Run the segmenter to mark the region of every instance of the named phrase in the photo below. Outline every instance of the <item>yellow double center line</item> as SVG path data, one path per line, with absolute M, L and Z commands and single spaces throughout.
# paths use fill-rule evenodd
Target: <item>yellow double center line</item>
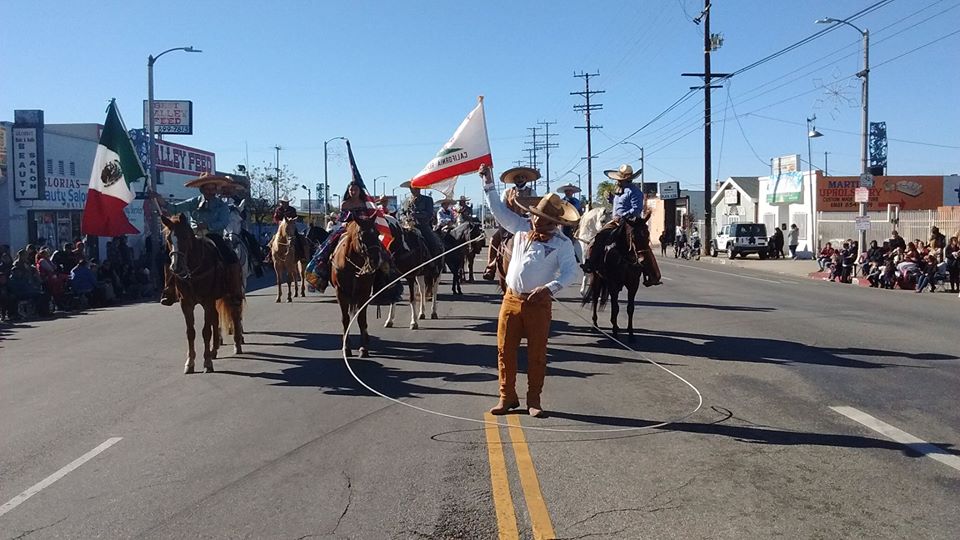
M 521 485 L 535 540 L 556 538 L 540 487 L 518 415 L 508 415 L 507 420 Z M 485 430 L 491 474 L 492 491 L 497 518 L 500 540 L 519 539 L 519 534 L 513 500 L 510 491 L 509 480 L 499 427 L 495 425 L 498 421 L 497 417 L 487 413 Z

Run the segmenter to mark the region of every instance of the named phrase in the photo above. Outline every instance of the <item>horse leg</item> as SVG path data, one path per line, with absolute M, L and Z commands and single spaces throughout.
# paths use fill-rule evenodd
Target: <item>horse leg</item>
M 419 305 L 419 313 L 418 318 L 422 320 L 425 319 L 425 312 L 426 300 L 429 290 L 427 286 L 428 281 L 426 277 L 422 275 L 416 277 L 420 292 Z
M 196 332 L 195 327 L 194 305 L 182 299 L 180 303 L 186 326 L 186 335 L 188 347 L 188 356 L 184 366 L 184 373 L 189 374 L 194 373 L 195 360 L 196 356 L 195 345 Z
M 352 357 L 353 355 L 350 345 L 350 338 L 348 334 L 348 330 L 350 321 L 349 306 L 349 301 L 338 287 L 337 292 L 337 299 L 341 309 L 341 318 L 344 336 L 343 349 L 342 348 L 343 354 L 347 357 Z
M 388 309 L 388 313 L 384 324 L 384 328 L 393 328 L 393 321 L 395 304 L 391 303 Z
M 411 317 L 409 327 L 411 329 L 418 329 L 419 327 L 417 320 L 415 303 L 416 297 L 416 289 L 419 284 L 421 277 L 417 276 L 418 277 L 409 277 L 407 278 L 409 293 L 409 305 L 411 312 Z M 423 291 L 422 285 L 419 290 Z M 423 294 L 421 291 L 421 297 Z
M 292 273 L 288 267 L 286 272 L 287 288 L 287 301 L 288 303 L 292 302 L 292 289 L 295 287 L 294 282 L 295 277 Z
M 275 275 L 276 279 L 277 289 L 277 294 L 276 303 L 280 303 L 282 296 L 282 269 L 278 264 L 274 264 Z
M 435 320 L 439 318 L 437 313 L 437 309 L 439 281 L 439 276 L 435 276 L 432 280 L 428 280 L 427 283 L 429 283 L 429 288 L 432 292 L 431 301 L 431 319 Z
M 359 349 L 359 358 L 369 358 L 369 338 L 367 320 L 367 308 L 365 307 L 360 310 L 357 320 L 361 336 L 361 345 Z
M 203 304 L 204 321 L 202 331 L 202 335 L 204 346 L 204 373 L 209 373 L 214 371 L 212 361 L 215 355 L 215 350 L 212 346 L 212 340 L 213 332 L 215 328 L 216 312 L 215 306 L 210 301 Z
M 638 288 L 628 287 L 627 309 L 628 325 L 628 342 L 634 342 L 634 332 L 633 319 L 635 308 L 635 298 Z
M 618 326 L 619 303 L 618 302 L 618 292 L 610 291 L 609 294 L 611 314 L 612 333 L 614 337 L 618 336 L 620 330 Z

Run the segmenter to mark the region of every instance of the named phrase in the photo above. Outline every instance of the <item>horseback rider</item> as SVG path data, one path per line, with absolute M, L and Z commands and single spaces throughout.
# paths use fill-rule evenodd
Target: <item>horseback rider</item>
M 248 188 L 241 183 L 234 180 L 230 184 L 221 186 L 220 193 L 228 207 L 239 214 L 241 221 L 241 229 L 239 233 L 239 238 L 244 244 L 249 255 L 248 264 L 252 273 L 257 277 L 262 277 L 263 273 L 262 265 L 263 257 L 260 244 L 255 237 L 247 228 L 247 218 L 246 205 Z
M 538 170 L 528 167 L 515 167 L 504 172 L 501 176 L 501 182 L 513 185 L 501 193 L 501 200 L 508 209 L 521 216 L 526 216 L 526 210 L 518 204 L 518 197 L 536 197 L 535 188 L 531 185 L 527 186 L 528 182 L 533 182 L 540 178 L 540 174 Z M 502 227 L 498 226 L 497 231 L 492 235 L 488 252 L 488 263 L 482 277 L 489 282 L 496 278 L 496 263 L 501 244 L 512 237 L 512 233 Z
M 469 199 L 463 194 L 459 199 L 454 210 L 457 217 L 458 223 L 461 223 L 473 220 L 473 207 L 469 203 Z
M 289 205 L 289 199 L 278 199 L 279 204 L 274 211 L 273 216 L 273 220 L 275 224 L 279 225 L 286 219 L 292 219 L 302 223 L 296 209 Z M 310 256 L 309 249 L 309 243 L 306 238 L 301 232 L 300 227 L 296 227 L 293 242 L 297 251 L 295 255 L 299 259 L 305 259 Z
M 353 218 L 372 219 L 375 209 L 368 207 L 367 198 L 362 185 L 356 182 L 350 182 L 343 196 L 339 215 L 336 219 L 336 224 L 327 237 L 313 256 L 306 269 L 307 279 L 318 291 L 324 292 L 329 282 L 330 274 L 330 256 L 346 228 L 348 221 Z
M 632 226 L 641 226 L 645 211 L 644 195 L 640 187 L 632 182 L 637 177 L 641 174 L 641 170 L 635 173 L 629 164 L 623 164 L 616 170 L 607 170 L 603 173 L 609 178 L 617 181 L 618 185 L 613 202 L 613 219 L 608 223 L 597 233 L 586 257 L 586 262 L 581 265 L 585 273 L 595 272 L 601 266 L 609 238 L 613 232 L 626 224 Z M 643 284 L 648 286 L 661 284 L 659 279 L 651 279 Z M 656 264 L 651 252 L 644 255 L 650 257 L 652 266 Z
M 273 222 L 277 224 L 281 223 L 285 218 L 298 219 L 298 214 L 295 208 L 289 205 L 289 199 L 278 199 L 279 204 L 274 211 L 273 216 Z
M 409 188 L 412 196 L 405 200 L 401 213 L 413 222 L 425 241 L 432 257 L 440 255 L 443 250 L 439 237 L 432 231 L 435 219 L 433 198 L 428 195 L 422 194 L 420 188 L 413 187 L 410 181 L 406 181 L 399 186 Z
M 580 188 L 571 184 L 566 184 L 557 189 L 557 192 L 563 194 L 562 200 L 570 204 L 577 210 L 578 215 L 582 215 L 583 211 L 581 205 L 581 201 L 574 195 L 581 191 Z M 574 227 L 570 226 L 563 226 L 561 230 L 566 236 L 572 240 L 574 239 Z
M 185 183 L 185 187 L 199 188 L 201 195 L 176 203 L 167 202 L 163 197 L 155 192 L 150 192 L 150 196 L 156 199 L 166 214 L 184 213 L 189 214 L 191 226 L 197 234 L 213 242 L 216 246 L 222 262 L 226 265 L 237 264 L 239 261 L 235 252 L 222 236 L 224 229 L 229 225 L 230 211 L 227 205 L 217 195 L 221 186 L 233 184 L 230 178 L 203 173 L 200 177 Z M 177 302 L 176 291 L 172 272 L 167 264 L 164 268 L 164 287 L 160 302 L 164 305 L 169 306 Z
M 451 206 L 453 199 L 445 198 L 439 202 L 441 207 L 437 212 L 436 216 L 437 226 L 437 231 L 442 231 L 443 229 L 453 227 L 456 222 L 455 214 Z

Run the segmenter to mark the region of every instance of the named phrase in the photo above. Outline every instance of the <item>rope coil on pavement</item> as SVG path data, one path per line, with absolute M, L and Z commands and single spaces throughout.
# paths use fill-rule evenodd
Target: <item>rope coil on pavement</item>
M 374 394 L 389 401 L 432 415 L 486 425 L 495 425 L 501 427 L 510 427 L 509 424 L 455 415 L 418 406 L 387 395 L 377 390 L 368 384 L 355 373 L 346 352 L 347 340 L 349 333 L 361 311 L 367 308 L 374 298 L 419 269 L 469 244 L 485 238 L 485 235 L 464 242 L 426 261 L 401 275 L 371 295 L 369 299 L 360 306 L 351 318 L 343 335 L 342 346 L 343 359 L 350 374 L 359 384 Z M 574 429 L 531 426 L 523 426 L 523 429 L 559 433 L 610 433 L 635 431 L 659 428 L 685 420 L 698 412 L 703 404 L 702 394 L 694 385 L 676 373 L 629 346 L 607 332 L 561 301 L 554 299 L 557 303 L 598 331 L 625 349 L 637 355 L 640 359 L 665 371 L 689 387 L 696 394 L 698 403 L 693 410 L 678 418 L 645 426 L 592 429 Z M 439 294 L 435 289 L 434 294 Z

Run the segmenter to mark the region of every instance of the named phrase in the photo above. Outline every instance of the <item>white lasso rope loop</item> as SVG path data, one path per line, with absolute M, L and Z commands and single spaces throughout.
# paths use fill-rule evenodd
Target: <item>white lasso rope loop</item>
M 454 415 L 421 407 L 389 396 L 371 387 L 355 373 L 346 354 L 347 337 L 361 310 L 365 309 L 374 298 L 414 272 L 452 252 L 478 240 L 485 239 L 485 235 L 466 241 L 428 260 L 398 277 L 371 295 L 370 299 L 363 303 L 351 318 L 343 335 L 342 348 L 343 359 L 350 374 L 359 384 L 377 396 L 406 407 L 437 416 L 480 424 L 509 427 L 508 424 Z M 625 432 L 659 428 L 685 420 L 698 412 L 703 404 L 702 394 L 694 385 L 668 368 L 647 357 L 611 335 L 562 302 L 555 300 L 559 304 L 616 343 L 626 349 L 636 354 L 643 360 L 665 371 L 685 384 L 695 392 L 698 402 L 695 408 L 687 414 L 675 419 L 645 426 L 598 429 L 571 429 L 528 426 L 523 426 L 523 429 L 547 432 L 564 433 L 608 433 Z

